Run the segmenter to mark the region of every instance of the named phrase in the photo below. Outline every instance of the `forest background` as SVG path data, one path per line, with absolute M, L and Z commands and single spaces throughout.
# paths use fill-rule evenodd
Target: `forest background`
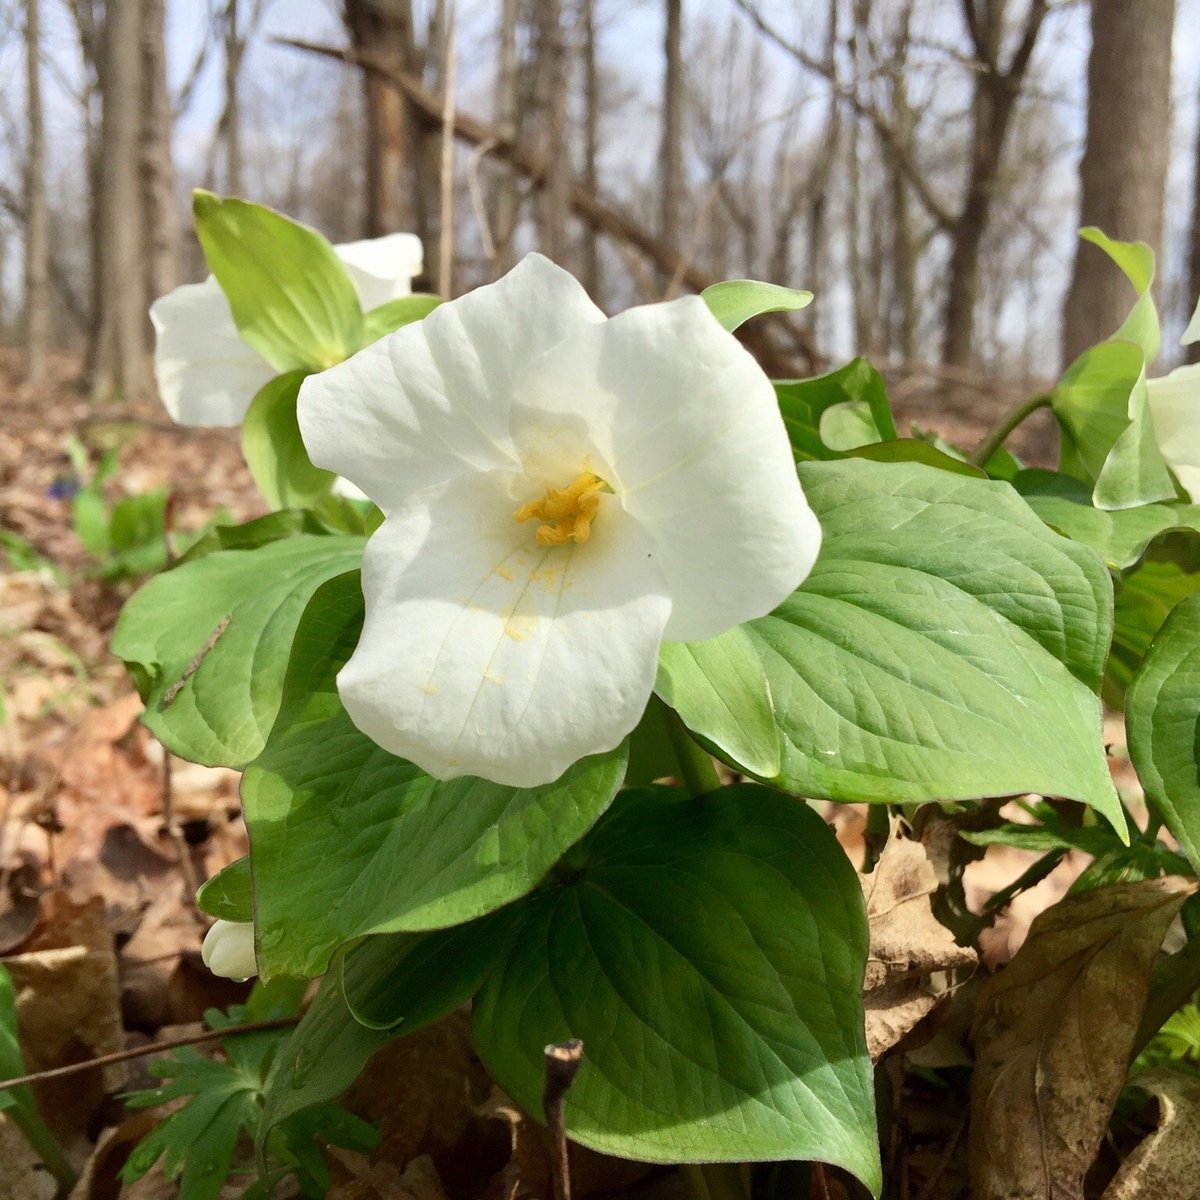
M 425 241 L 427 288 L 453 295 L 498 275 L 523 251 L 537 247 L 576 272 L 608 311 L 724 277 L 756 277 L 816 291 L 812 314 L 762 335 L 769 368 L 809 372 L 858 352 L 872 356 L 905 389 L 1034 384 L 1120 323 L 1125 285 L 1096 249 L 1076 242 L 1080 224 L 1147 241 L 1159 254 L 1158 298 L 1166 319 L 1165 366 L 1200 285 L 1200 0 L 660 0 L 7 0 L 0 11 L 0 338 L 25 345 L 29 378 L 43 375 L 46 348 L 80 349 L 94 399 L 146 392 L 149 300 L 204 272 L 187 209 L 193 185 L 246 196 L 312 223 L 337 243 L 405 228 Z

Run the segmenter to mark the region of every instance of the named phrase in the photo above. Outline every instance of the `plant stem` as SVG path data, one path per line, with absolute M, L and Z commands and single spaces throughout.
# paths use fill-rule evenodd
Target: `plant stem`
M 297 1024 L 300 1017 L 286 1017 L 253 1022 L 157 1042 L 104 1055 L 90 1060 L 35 1072 L 22 1076 L 0 1081 L 0 1092 L 18 1086 L 71 1075 L 103 1067 L 168 1050 L 244 1034 L 283 1029 Z
M 713 791 L 722 785 L 711 757 L 693 739 L 680 718 L 673 710 L 668 710 L 666 723 L 669 737 L 680 771 L 680 780 L 695 798 Z
M 552 1174 L 555 1200 L 572 1200 L 570 1164 L 564 1117 L 564 1099 L 578 1072 L 583 1054 L 583 1043 L 578 1038 L 545 1046 L 545 1084 L 543 1094 L 543 1113 L 553 1145 Z
M 1035 395 L 1017 405 L 1004 416 L 971 457 L 970 462 L 977 466 L 984 466 L 1003 444 L 1010 434 L 1036 411 L 1051 404 L 1051 397 L 1049 393 Z

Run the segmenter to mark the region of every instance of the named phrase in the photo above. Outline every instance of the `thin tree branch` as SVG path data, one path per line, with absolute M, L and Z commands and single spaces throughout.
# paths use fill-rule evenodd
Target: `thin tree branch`
M 617 241 L 636 248 L 662 275 L 671 278 L 682 264 L 681 284 L 698 293 L 715 281 L 710 275 L 687 263 L 684 256 L 574 180 L 569 191 L 570 206 L 578 218 Z M 413 75 L 381 63 L 350 48 L 332 47 L 297 39 L 281 38 L 276 43 L 311 53 L 318 54 L 370 72 L 389 81 L 406 95 L 415 120 L 425 129 L 440 130 L 443 126 L 442 102 Z M 460 109 L 453 116 L 453 131 L 460 139 L 474 146 L 490 144 L 492 157 L 509 163 L 539 188 L 548 185 L 549 169 L 545 159 Z M 781 349 L 764 336 L 765 320 L 756 331 L 750 331 L 745 340 L 764 360 L 767 371 L 791 369 L 780 361 Z M 815 364 L 820 358 L 807 332 L 787 324 L 787 334 L 796 344 L 798 354 Z
M 169 1039 L 100 1056 L 87 1061 L 44 1070 L 0 1081 L 0 1092 L 16 1087 L 77 1074 L 174 1049 L 245 1034 L 283 1029 L 296 1025 L 300 1017 L 287 1017 L 248 1023 L 177 1038 Z
M 808 53 L 769 24 L 750 0 L 731 0 L 734 4 L 755 26 L 761 34 L 811 72 L 824 79 L 836 88 L 857 115 L 868 121 L 895 157 L 896 162 L 931 218 L 941 230 L 950 231 L 958 220 L 955 213 L 936 195 L 912 154 L 912 148 L 887 119 L 874 105 L 866 103 L 850 89 L 844 89 L 834 67 Z

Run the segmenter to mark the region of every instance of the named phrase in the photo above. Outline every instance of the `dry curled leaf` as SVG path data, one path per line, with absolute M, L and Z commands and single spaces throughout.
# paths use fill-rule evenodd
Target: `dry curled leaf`
M 864 987 L 867 1043 L 871 1059 L 876 1062 L 938 1004 L 946 992 L 946 982 L 935 982 L 935 976 L 954 969 L 976 965 L 975 951 L 956 944 L 952 935 L 934 916 L 930 902 L 939 882 L 923 844 L 892 835 L 872 873 L 860 876 L 867 908 L 870 940 Z
M 1174 877 L 1113 886 L 1067 897 L 1035 919 L 1027 939 L 1009 965 L 981 988 L 973 1032 L 977 1062 L 972 1080 L 970 1147 L 973 1198 L 980 1200 L 1080 1200 L 1084 1176 L 1094 1158 L 1126 1074 L 1133 1041 L 1142 1014 L 1153 961 L 1170 922 L 1197 885 Z
M 1159 1101 L 1159 1123 L 1156 1131 L 1144 1139 L 1122 1165 L 1104 1193 L 1103 1200 L 1143 1200 L 1152 1196 L 1157 1200 L 1196 1200 L 1200 1195 L 1200 1077 L 1162 1068 L 1144 1072 L 1131 1081 L 1136 1086 L 1153 1094 Z

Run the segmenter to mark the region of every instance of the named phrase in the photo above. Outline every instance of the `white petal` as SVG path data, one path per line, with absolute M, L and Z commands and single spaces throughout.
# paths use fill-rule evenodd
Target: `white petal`
M 658 646 L 671 609 L 653 546 L 610 496 L 595 517 L 590 540 L 582 546 L 538 547 L 533 522 L 518 524 L 512 514 L 530 495 L 521 477 L 498 471 L 469 475 L 418 496 L 387 519 L 368 544 L 362 571 L 367 616 L 359 645 L 338 678 L 339 693 L 354 723 L 378 744 L 441 779 L 474 774 L 505 785 L 528 787 L 550 782 L 581 757 L 614 748 L 639 720 L 654 684 Z
M 441 306 L 424 319 L 393 332 L 344 362 L 306 380 L 299 393 L 298 414 L 304 442 L 314 463 L 351 479 L 387 514 L 417 491 L 448 480 L 467 470 L 486 470 L 515 463 L 509 430 L 515 377 L 526 362 L 580 329 L 604 319 L 575 279 L 541 256 L 531 254 L 502 279 Z
M 385 236 L 336 245 L 333 249 L 345 265 L 354 284 L 364 311 L 368 311 L 388 301 L 411 293 L 411 280 L 423 270 L 423 249 L 419 237 L 410 233 L 396 233 Z
M 626 311 L 601 326 L 585 329 L 531 364 L 520 385 L 520 401 L 514 411 L 513 437 L 529 472 L 541 477 L 558 458 L 563 465 L 582 456 L 610 483 L 624 507 L 656 541 L 673 604 L 667 640 L 703 640 L 772 610 L 800 584 L 811 568 L 820 545 L 820 527 L 803 495 L 772 385 L 752 357 L 722 328 L 697 296 Z
M 338 475 L 331 486 L 331 494 L 338 497 L 359 501 L 365 501 L 369 499 L 363 491 L 344 477 Z
M 231 979 L 244 980 L 256 975 L 258 971 L 255 954 L 254 927 L 251 922 L 235 922 L 218 919 L 206 934 L 202 947 L 202 958 L 205 964 L 214 974 Z
M 241 340 L 226 298 L 215 278 L 211 277 L 200 283 L 180 286 L 154 302 L 149 313 L 156 334 L 155 373 L 161 398 L 173 419 L 183 425 L 234 426 L 240 424 L 250 403 L 260 388 L 278 373 L 258 354 Z
M 1200 363 L 1178 368 L 1163 377 L 1146 381 L 1150 410 L 1159 449 L 1193 502 L 1200 503 Z

